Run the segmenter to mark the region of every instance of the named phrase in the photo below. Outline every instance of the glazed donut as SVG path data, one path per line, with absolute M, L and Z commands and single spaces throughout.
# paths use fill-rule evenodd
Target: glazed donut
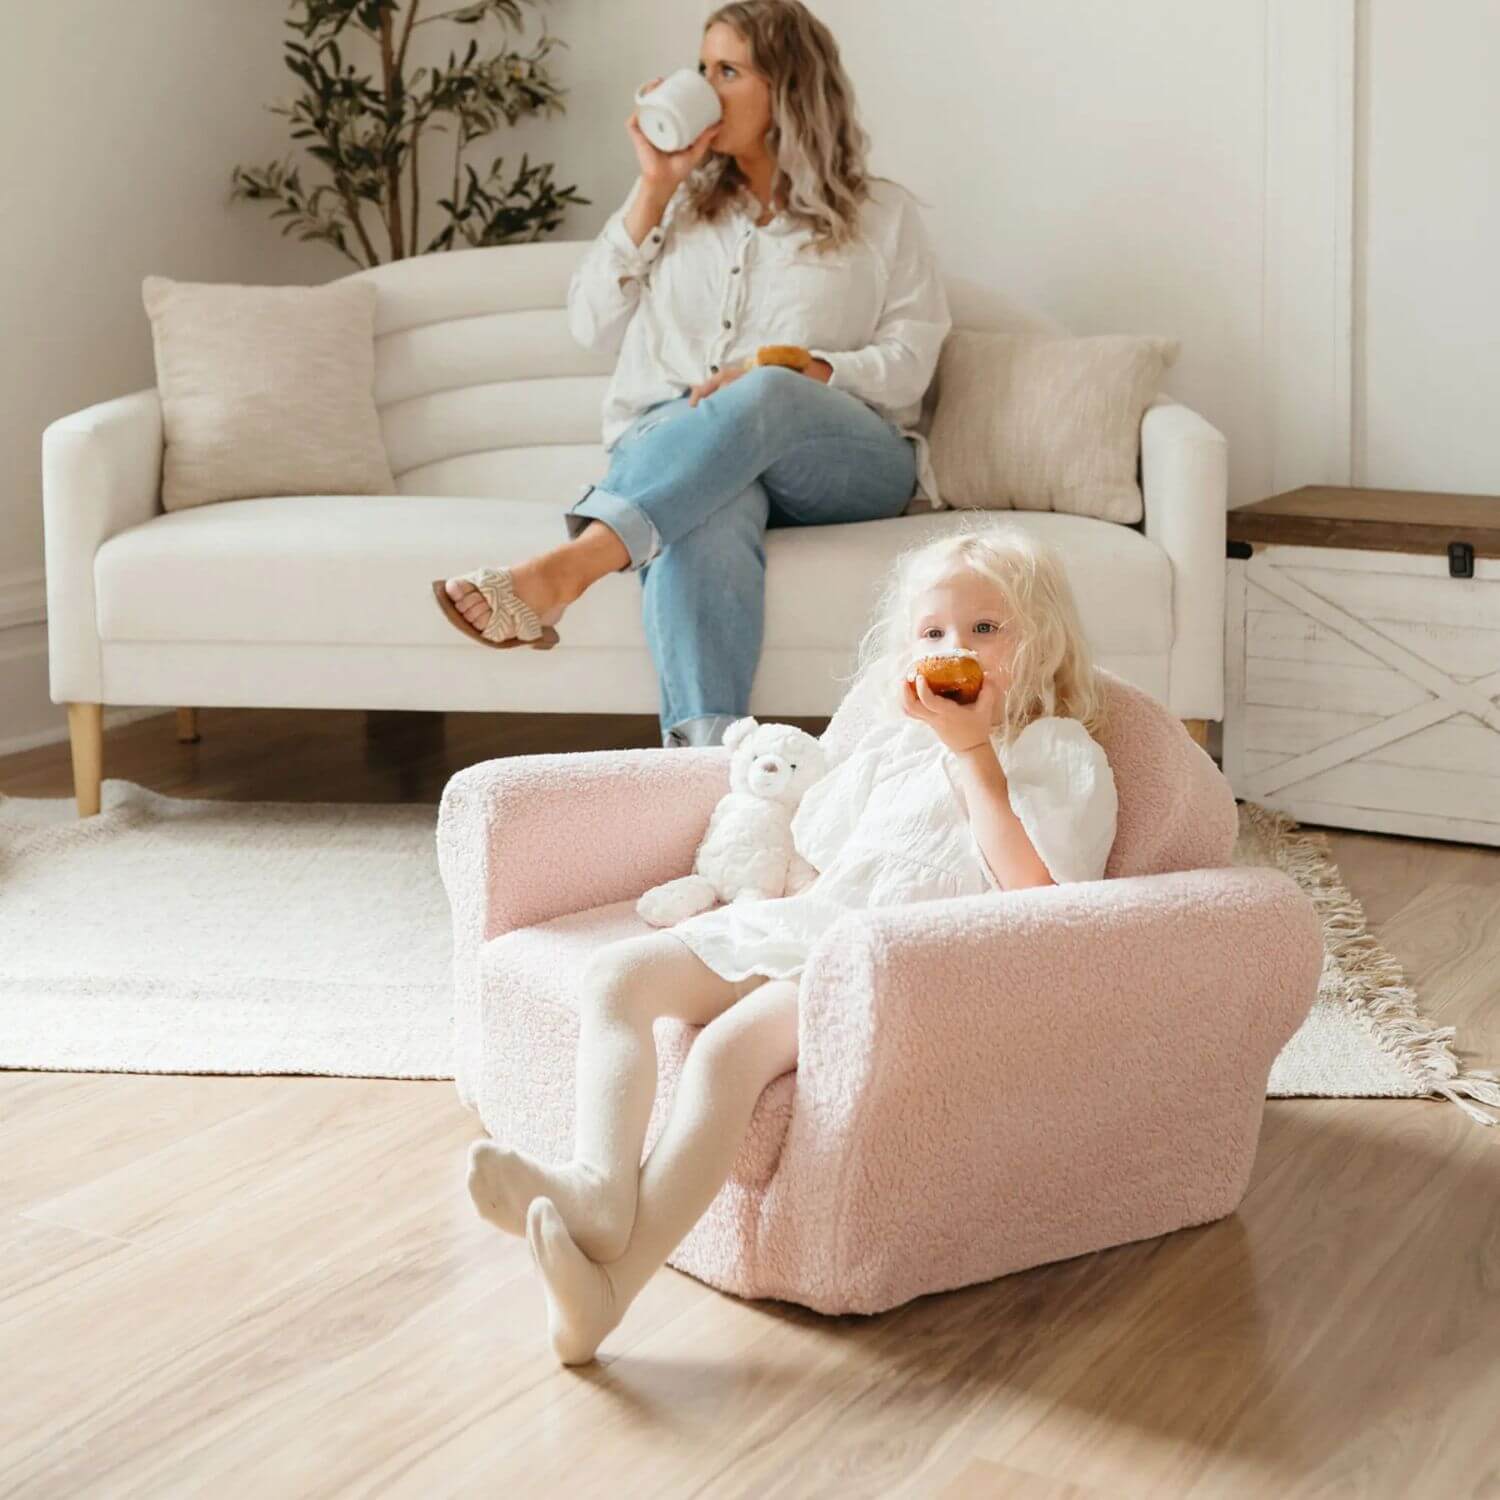
M 972 703 L 978 696 L 984 681 L 983 667 L 975 653 L 961 647 L 921 656 L 914 661 L 906 678 L 913 683 L 919 671 L 934 692 L 963 704 Z
M 807 349 L 801 346 L 779 345 L 765 345 L 758 349 L 752 363 L 759 365 L 778 365 L 800 370 L 804 370 L 811 361 L 812 357 Z

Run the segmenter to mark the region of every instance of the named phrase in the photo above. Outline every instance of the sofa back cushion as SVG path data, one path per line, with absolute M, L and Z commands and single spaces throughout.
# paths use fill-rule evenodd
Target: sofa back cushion
M 347 281 L 371 283 L 376 289 L 374 395 L 389 460 L 400 493 L 536 500 L 562 511 L 580 495 L 582 483 L 602 476 L 601 407 L 616 355 L 582 348 L 570 336 L 566 308 L 568 286 L 586 244 L 569 240 L 481 247 L 412 257 L 351 273 Z
M 479 247 L 417 256 L 352 272 L 346 282 L 368 282 L 376 288 L 374 397 L 397 493 L 500 498 L 535 502 L 560 512 L 608 467 L 602 444 L 602 406 L 618 351 L 582 349 L 568 328 L 567 296 L 572 276 L 592 241 L 580 239 Z M 955 326 L 1003 332 L 1064 332 L 1054 321 L 1014 303 L 993 288 L 960 276 L 943 277 Z M 936 374 L 924 401 L 923 425 L 929 420 L 938 393 Z M 926 510 L 925 500 L 909 509 Z
M 1107 722 L 1097 737 L 1110 762 L 1118 798 L 1117 833 L 1105 871 L 1106 878 L 1155 874 L 1199 868 L 1218 868 L 1230 863 L 1239 819 L 1233 791 L 1220 770 L 1165 705 L 1115 674 L 1100 669 L 1108 704 Z M 845 697 L 820 739 L 831 763 L 842 759 L 874 722 L 874 701 L 880 685 L 873 680 Z

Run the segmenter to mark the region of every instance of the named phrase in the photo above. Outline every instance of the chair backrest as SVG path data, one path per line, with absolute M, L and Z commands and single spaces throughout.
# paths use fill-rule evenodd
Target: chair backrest
M 553 240 L 427 254 L 352 272 L 349 279 L 369 280 L 377 287 L 374 393 L 388 457 L 400 491 L 441 494 L 483 487 L 486 476 L 501 486 L 514 469 L 505 459 L 510 450 L 586 448 L 594 451 L 577 456 L 587 470 L 600 448 L 601 407 L 616 355 L 582 349 L 570 336 L 566 309 L 569 284 L 591 240 Z M 944 276 L 955 325 L 999 331 L 1059 331 L 1053 323 L 1008 301 L 1002 294 L 964 277 Z M 928 389 L 927 411 L 936 400 L 936 378 Z M 456 474 L 451 465 L 461 459 L 465 472 Z
M 1107 723 L 1098 737 L 1114 775 L 1119 805 L 1116 837 L 1105 872 L 1106 879 L 1229 865 L 1239 822 L 1232 788 L 1209 756 L 1194 742 L 1181 722 L 1158 700 L 1113 673 L 1101 670 L 1108 703 Z M 846 695 L 820 739 L 832 763 L 842 759 L 875 721 L 873 706 L 880 684 L 872 682 Z

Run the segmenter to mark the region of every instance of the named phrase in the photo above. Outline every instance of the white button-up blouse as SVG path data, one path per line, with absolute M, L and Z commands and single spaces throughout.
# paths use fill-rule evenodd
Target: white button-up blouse
M 801 345 L 833 368 L 829 385 L 856 395 L 915 442 L 918 474 L 915 496 L 941 508 L 926 436 L 918 427 L 922 402 L 952 322 L 936 257 L 914 201 L 904 188 L 882 179 L 870 180 L 870 196 L 861 206 L 861 235 L 853 242 L 821 256 L 806 245 L 811 233 L 780 212 L 764 227 L 754 223 L 764 208 L 745 187 L 717 222 L 707 223 L 680 213 L 686 189 L 679 185 L 656 228 L 637 247 L 623 222 L 642 184 L 638 177 L 624 203 L 611 215 L 574 272 L 567 298 L 571 334 L 582 346 L 618 354 L 603 406 L 603 444 L 608 449 L 645 408 L 675 397 L 767 344 Z

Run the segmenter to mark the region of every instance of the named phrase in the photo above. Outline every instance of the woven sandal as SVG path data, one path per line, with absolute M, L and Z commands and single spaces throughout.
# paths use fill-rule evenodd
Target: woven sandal
M 559 643 L 558 633 L 551 625 L 544 625 L 530 606 L 515 593 L 509 569 L 481 567 L 465 574 L 456 575 L 456 580 L 474 584 L 491 608 L 491 617 L 483 631 L 477 630 L 464 616 L 447 592 L 444 579 L 433 580 L 433 592 L 444 615 L 458 630 L 479 644 L 499 648 L 527 645 L 539 649 L 549 649 Z

